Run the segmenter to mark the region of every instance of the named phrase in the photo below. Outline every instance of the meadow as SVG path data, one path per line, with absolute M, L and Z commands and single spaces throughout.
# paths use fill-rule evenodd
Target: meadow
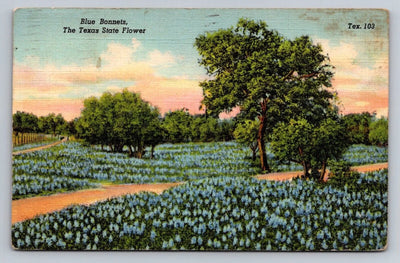
M 67 209 L 13 225 L 12 234 L 13 246 L 20 249 L 72 250 L 235 250 L 298 251 L 351 250 L 369 250 L 382 249 L 386 246 L 387 230 L 387 170 L 357 175 L 357 190 L 353 191 L 346 185 L 337 186 L 319 184 L 313 181 L 296 180 L 283 182 L 259 181 L 253 178 L 237 178 L 224 176 L 193 181 L 166 191 L 160 195 L 144 193 L 116 198 L 90 206 L 73 206 Z
M 249 149 L 233 142 L 174 144 L 165 144 L 157 147 L 153 159 L 146 155 L 144 159 L 131 158 L 124 154 L 101 151 L 99 147 L 86 147 L 76 142 L 68 142 L 45 150 L 28 153 L 13 157 L 13 200 L 38 195 L 46 195 L 54 193 L 88 188 L 99 187 L 101 183 L 134 183 L 138 184 L 162 182 L 180 182 L 220 176 L 242 176 L 247 177 L 261 172 L 257 165 L 250 160 L 251 153 Z M 374 146 L 356 145 L 351 147 L 344 155 L 344 159 L 355 165 L 382 162 L 387 161 L 387 148 Z M 268 158 L 274 171 L 285 171 L 302 170 L 301 166 L 293 163 L 289 164 L 281 163 L 275 160 L 273 155 L 269 153 Z
M 12 243 L 15 248 L 30 250 L 242 250 L 283 251 L 370 250 L 382 249 L 386 246 L 387 232 L 387 169 L 369 173 L 354 174 L 351 180 L 340 183 L 334 180 L 325 184 L 310 180 L 297 179 L 283 182 L 261 181 L 251 177 L 261 171 L 251 160 L 250 150 L 234 142 L 167 144 L 157 146 L 153 160 L 147 156 L 143 159 L 130 158 L 125 154 L 101 151 L 99 147 L 86 147 L 74 142 L 68 142 L 45 150 L 13 156 L 13 199 L 17 199 L 80 189 L 98 187 L 103 183 L 146 183 L 187 181 L 182 185 L 168 190 L 159 195 L 148 193 L 122 196 L 88 206 L 72 206 L 63 210 L 14 224 L 12 228 Z M 387 161 L 387 148 L 372 146 L 354 145 L 345 153 L 344 159 L 354 165 L 382 162 Z M 269 161 L 274 170 L 300 170 L 297 165 L 280 163 L 269 154 Z

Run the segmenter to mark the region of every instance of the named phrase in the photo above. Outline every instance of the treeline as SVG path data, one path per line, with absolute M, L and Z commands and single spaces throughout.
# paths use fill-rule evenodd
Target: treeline
M 19 111 L 13 114 L 13 128 L 14 136 L 25 133 L 41 133 L 54 135 L 71 135 L 84 140 L 89 144 L 97 144 L 108 147 L 115 152 L 122 152 L 127 145 L 130 155 L 141 158 L 146 147 L 151 146 L 152 152 L 157 144 L 165 143 L 207 142 L 236 140 L 250 147 L 253 153 L 253 161 L 258 153 L 257 136 L 260 121 L 243 120 L 239 115 L 235 118 L 223 120 L 202 114 L 191 115 L 186 108 L 166 113 L 163 118 L 158 110 L 140 98 L 138 94 L 125 91 L 117 94 L 106 93 L 100 98 L 91 97 L 85 100 L 84 109 L 81 116 L 71 121 L 66 121 L 61 114 L 51 113 L 45 116 L 38 117 L 34 114 Z M 384 118 L 377 119 L 374 113 L 365 112 L 345 115 L 340 118 L 345 132 L 342 139 L 348 144 L 360 144 L 384 146 L 388 146 L 388 120 Z M 285 135 L 285 125 L 272 139 L 272 132 L 267 141 L 276 140 Z M 307 129 L 297 125 L 295 129 L 303 130 Z
M 14 135 L 30 133 L 39 133 L 74 136 L 91 145 L 100 145 L 104 149 L 106 145 L 112 152 L 122 152 L 127 150 L 131 156 L 141 158 L 145 152 L 146 147 L 151 147 L 151 157 L 157 144 L 164 143 L 210 142 L 217 141 L 228 141 L 234 139 L 233 132 L 235 128 L 235 122 L 231 119 L 223 120 L 216 118 L 208 117 L 203 114 L 191 115 L 186 108 L 166 113 L 163 118 L 157 108 L 153 107 L 148 103 L 140 98 L 139 94 L 129 92 L 125 90 L 121 93 L 113 94 L 106 92 L 100 98 L 92 97 L 85 100 L 81 116 L 70 121 L 66 121 L 61 114 L 50 113 L 46 116 L 38 117 L 32 113 L 18 112 L 13 115 L 13 129 Z
M 63 116 L 60 114 L 51 113 L 45 116 L 39 117 L 31 113 L 17 111 L 13 116 L 13 120 L 12 124 L 14 137 L 22 133 L 37 133 L 50 134 L 54 136 L 63 134 L 67 135 L 71 135 L 75 133 L 74 126 L 74 121 L 69 122 L 65 120 Z
M 349 114 L 342 117 L 347 133 L 348 139 L 351 144 L 364 144 L 369 145 L 388 146 L 388 121 L 386 118 L 382 117 L 378 119 L 375 113 L 364 112 L 357 114 Z

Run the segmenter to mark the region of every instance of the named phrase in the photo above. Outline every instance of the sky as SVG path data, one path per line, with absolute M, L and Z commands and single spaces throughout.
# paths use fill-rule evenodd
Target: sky
M 199 108 L 202 97 L 202 90 L 199 86 L 199 82 L 207 78 L 205 69 L 198 64 L 199 55 L 194 45 L 195 37 L 206 32 L 234 26 L 241 17 L 265 21 L 270 29 L 277 30 L 282 36 L 291 39 L 304 35 L 310 36 L 313 42 L 321 44 L 324 52 L 329 55 L 335 73 L 332 84 L 340 99 L 340 109 L 343 114 L 368 111 L 376 112 L 378 116 L 388 116 L 389 76 L 389 34 L 388 15 L 385 10 L 325 9 L 16 9 L 14 17 L 13 112 L 20 111 L 30 112 L 42 117 L 52 112 L 61 114 L 68 120 L 78 117 L 83 107 L 83 99 L 93 96 L 99 97 L 105 91 L 118 92 L 125 88 L 140 93 L 142 98 L 160 109 L 162 113 L 186 107 L 192 114 L 201 112 Z M 102 18 L 106 20 L 125 20 L 126 25 L 99 25 Z M 125 26 L 131 29 L 145 29 L 140 33 L 131 33 L 121 32 Z M 99 33 L 80 33 L 80 27 L 88 29 L 100 29 Z M 119 33 L 102 33 L 102 27 L 119 29 Z M 361 26 L 361 29 L 349 29 L 349 23 Z M 65 33 L 64 27 L 75 29 L 75 33 Z M 364 24 L 374 28 L 364 29 Z M 94 25 L 87 22 L 94 20 Z

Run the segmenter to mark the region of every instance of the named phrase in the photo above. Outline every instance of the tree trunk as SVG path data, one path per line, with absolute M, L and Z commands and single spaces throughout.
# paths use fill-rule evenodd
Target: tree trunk
M 301 162 L 301 163 L 303 167 L 304 174 L 304 178 L 308 178 L 309 176 L 309 172 L 308 172 L 311 167 L 311 165 L 305 160 L 304 159 L 303 155 L 303 151 L 301 147 L 299 147 L 298 150 L 299 150 L 300 160 L 304 160 L 302 161 Z
M 306 163 L 304 160 L 302 164 L 303 166 L 304 174 L 304 178 L 307 178 L 309 176 L 308 172 L 308 168 Z
M 150 159 L 153 159 L 154 157 L 154 150 L 155 146 L 153 144 L 151 147 L 151 152 Z
M 270 172 L 270 168 L 267 161 L 267 157 L 265 147 L 265 142 L 264 138 L 267 125 L 267 121 L 266 117 L 267 107 L 268 100 L 264 100 L 261 103 L 262 114 L 263 115 L 259 116 L 260 124 L 258 132 L 257 139 L 258 147 L 260 155 L 260 159 L 261 167 L 262 171 L 265 171 Z
M 255 161 L 256 157 L 256 149 L 258 148 L 254 149 L 252 147 L 252 161 Z
M 323 181 L 324 179 L 325 174 L 326 170 L 326 161 L 323 161 L 321 172 L 320 181 Z
M 129 156 L 131 156 L 132 158 L 133 154 L 133 150 L 131 145 L 129 145 L 128 148 L 129 152 Z

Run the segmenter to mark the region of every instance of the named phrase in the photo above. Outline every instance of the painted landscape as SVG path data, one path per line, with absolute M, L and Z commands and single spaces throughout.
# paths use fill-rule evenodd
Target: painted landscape
M 266 251 L 373 251 L 386 249 L 388 226 L 388 12 L 375 9 L 32 9 L 16 9 L 14 16 L 13 121 L 12 247 L 21 250 L 125 250 Z

